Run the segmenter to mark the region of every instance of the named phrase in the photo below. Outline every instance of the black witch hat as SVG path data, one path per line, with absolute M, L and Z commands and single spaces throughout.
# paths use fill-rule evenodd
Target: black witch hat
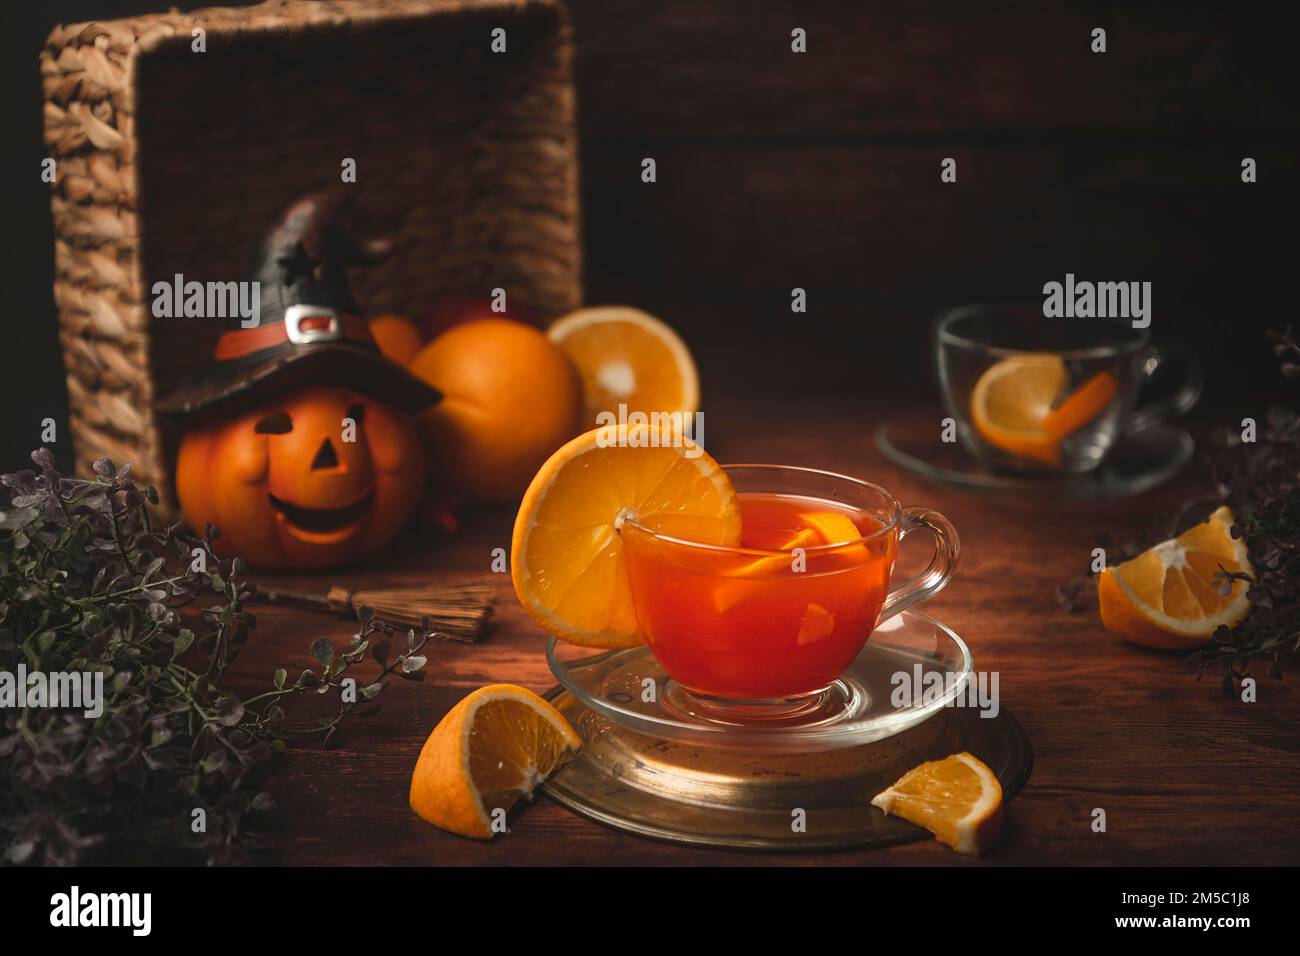
M 277 394 L 308 385 L 341 386 L 414 413 L 440 400 L 440 392 L 382 355 L 352 295 L 346 273 L 347 267 L 382 262 L 391 252 L 394 244 L 386 239 L 360 239 L 353 235 L 344 215 L 344 197 L 339 190 L 306 195 L 290 206 L 267 234 L 249 270 L 248 280 L 259 283 L 260 313 L 257 325 L 243 328 L 239 316 L 229 320 L 209 368 L 159 401 L 158 409 L 163 415 L 207 418 L 231 415 L 258 405 Z

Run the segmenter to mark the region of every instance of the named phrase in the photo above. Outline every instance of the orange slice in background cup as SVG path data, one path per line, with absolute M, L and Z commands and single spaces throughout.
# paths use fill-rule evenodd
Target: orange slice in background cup
M 1060 355 L 1045 353 L 1015 356 L 997 361 L 980 376 L 972 393 L 970 415 L 975 432 L 989 445 L 1013 456 L 1055 468 L 1061 465 L 1061 444 L 1064 439 L 1096 419 L 1118 395 L 1118 382 L 1110 372 L 1099 372 L 1069 395 L 1065 395 L 1070 375 Z

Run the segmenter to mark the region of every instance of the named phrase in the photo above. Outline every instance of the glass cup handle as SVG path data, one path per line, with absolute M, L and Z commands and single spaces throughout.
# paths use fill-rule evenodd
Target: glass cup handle
M 923 572 L 901 583 L 890 590 L 883 604 L 878 623 L 887 619 L 932 597 L 945 587 L 957 567 L 960 548 L 959 538 L 953 525 L 941 513 L 925 508 L 914 507 L 904 509 L 899 534 L 899 543 L 914 530 L 925 529 L 935 538 L 935 549 L 928 566 Z
M 1167 355 L 1176 352 L 1183 355 L 1185 363 L 1185 381 L 1176 393 L 1165 399 L 1137 408 L 1125 424 L 1125 432 L 1131 434 L 1144 430 L 1162 421 L 1182 415 L 1191 410 L 1200 399 L 1204 386 L 1204 370 L 1199 355 L 1187 346 L 1177 344 L 1159 349 L 1153 346 L 1146 351 L 1140 359 L 1140 374 L 1144 383 L 1150 381 L 1165 363 Z

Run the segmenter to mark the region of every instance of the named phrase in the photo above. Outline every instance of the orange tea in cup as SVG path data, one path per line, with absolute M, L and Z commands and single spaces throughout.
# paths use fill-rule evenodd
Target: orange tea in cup
M 725 703 L 762 706 L 795 704 L 824 690 L 854 661 L 880 620 L 931 596 L 945 584 L 956 564 L 957 538 L 945 518 L 923 509 L 903 509 L 887 491 L 869 483 L 812 469 L 744 465 L 725 468 L 736 489 L 742 517 L 742 539 L 738 548 L 705 545 L 659 535 L 629 520 L 622 526 L 624 560 L 635 613 L 647 645 L 668 674 L 692 695 Z M 927 572 L 890 590 L 899 539 L 917 526 L 929 529 L 937 540 L 936 554 Z

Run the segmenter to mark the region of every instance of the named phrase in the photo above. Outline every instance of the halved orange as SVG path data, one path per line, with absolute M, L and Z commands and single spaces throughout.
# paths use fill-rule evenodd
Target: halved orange
M 1162 649 L 1187 649 L 1207 642 L 1220 625 L 1235 627 L 1249 612 L 1248 583 L 1236 579 L 1228 589 L 1218 570 L 1253 575 L 1244 540 L 1231 538 L 1232 512 L 1226 505 L 1215 511 L 1206 522 L 1192 528 L 1176 538 L 1162 542 L 1125 563 L 1103 570 L 1099 582 L 1099 602 L 1103 626 L 1135 644 Z
M 931 831 L 937 840 L 961 853 L 977 855 L 991 846 L 1000 832 L 1003 818 L 1001 786 L 995 774 L 980 760 L 966 751 L 936 761 L 926 762 L 910 771 L 872 800 L 872 804 L 886 813 L 899 816 Z
M 699 394 L 698 375 L 690 352 L 675 331 L 662 321 L 638 309 L 622 306 L 582 308 L 552 323 L 546 334 L 570 357 L 582 379 L 586 405 L 584 420 L 589 428 L 601 411 L 617 414 L 620 403 L 630 412 L 679 412 L 691 416 L 698 410 Z
M 511 684 L 492 684 L 472 692 L 449 711 L 426 739 L 413 772 L 409 799 L 411 807 L 422 819 L 444 830 L 479 839 L 490 839 L 494 834 L 494 820 L 504 820 L 504 816 L 521 796 L 530 800 L 536 787 L 582 745 L 581 739 L 555 707 L 527 689 Z
M 517 597 L 534 620 L 558 639 L 585 646 L 624 647 L 642 643 L 626 579 L 620 529 L 629 518 L 652 531 L 704 544 L 738 546 L 741 532 L 740 511 L 732 485 L 722 468 L 687 436 L 644 424 L 593 429 L 561 447 L 541 468 L 526 491 L 517 516 L 512 537 L 511 570 Z

